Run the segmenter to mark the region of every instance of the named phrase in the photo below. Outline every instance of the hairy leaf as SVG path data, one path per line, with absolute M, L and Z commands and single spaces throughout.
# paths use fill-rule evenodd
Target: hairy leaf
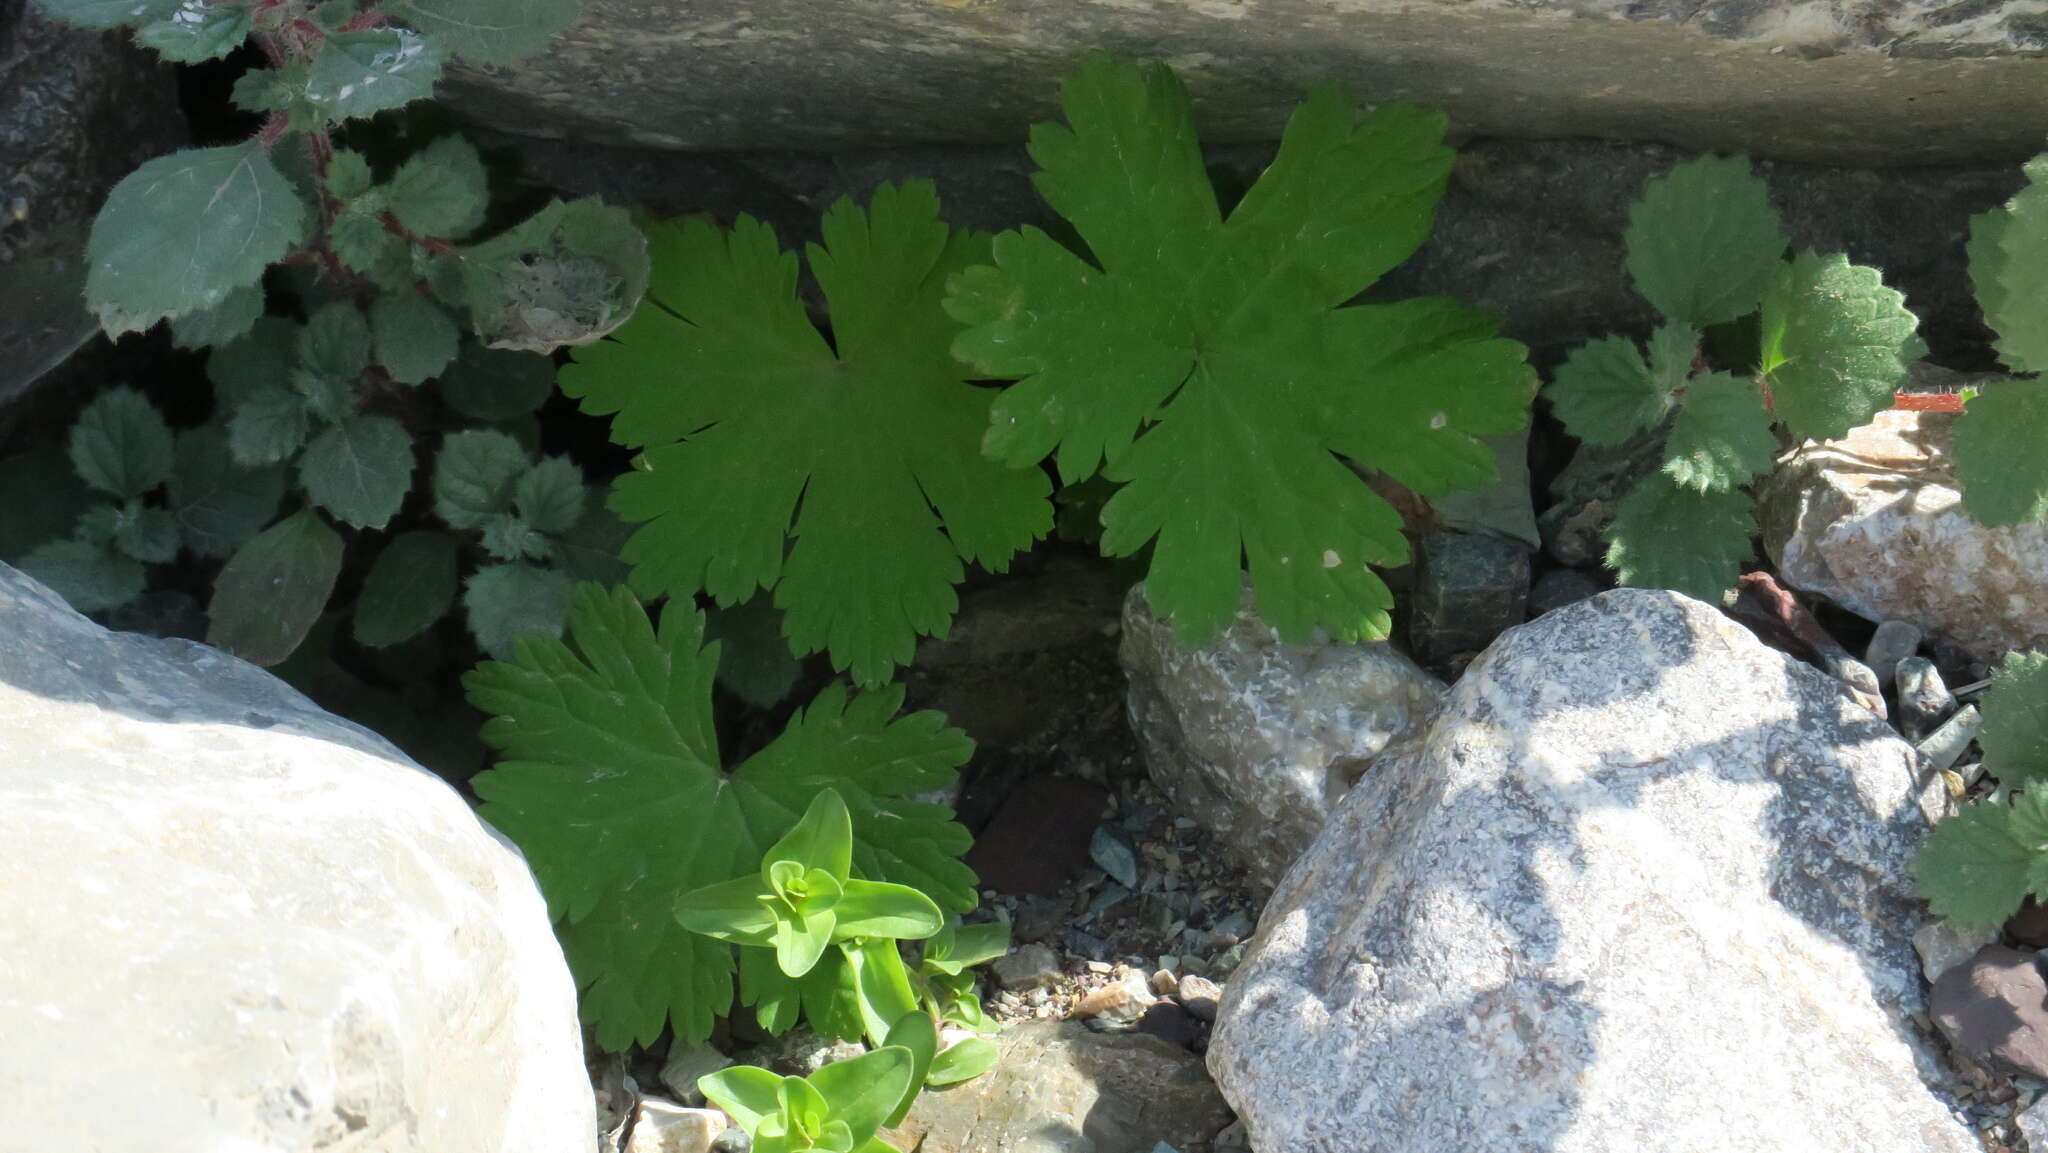
M 2003 362 L 2017 372 L 2048 371 L 2048 154 L 2026 165 L 2029 184 L 2006 206 L 1974 219 L 1969 245 L 1970 271 L 1986 319 L 1998 335 L 1996 346 Z
M 255 284 L 265 269 L 305 239 L 305 207 L 258 142 L 232 146 L 187 150 L 148 161 L 114 187 L 94 223 L 88 245 L 87 303 L 110 334 L 139 331 L 162 319 L 220 305 L 234 290 Z
M 81 540 L 59 540 L 35 548 L 20 560 L 20 569 L 58 594 L 77 612 L 90 613 L 118 607 L 143 594 L 147 574 L 142 564 L 105 546 Z
M 446 45 L 449 52 L 471 63 L 482 65 L 507 65 L 542 51 L 553 36 L 573 24 L 580 7 L 576 0 L 397 0 L 388 7 L 400 20 Z
M 582 516 L 588 504 L 588 495 L 581 470 L 565 457 L 550 457 L 540 461 L 518 478 L 514 488 L 513 505 L 520 518 L 537 531 L 550 534 L 569 531 Z
M 179 9 L 180 0 L 38 0 L 40 6 L 54 18 L 65 23 L 93 29 L 106 29 L 137 26 L 167 18 Z
M 123 511 L 114 535 L 114 543 L 121 553 L 145 563 L 167 563 L 175 559 L 179 548 L 180 536 L 177 522 L 169 512 L 163 509 L 145 506 L 132 506 Z
M 545 559 L 551 554 L 550 540 L 521 518 L 508 513 L 500 513 L 487 520 L 483 526 L 482 541 L 485 551 L 499 560 Z
M 773 588 L 791 646 L 799 652 L 823 651 L 862 683 L 878 683 L 911 657 L 917 635 L 943 633 L 957 605 L 953 587 L 970 561 L 997 570 L 1049 527 L 1048 485 L 1042 473 L 1011 471 L 983 458 L 975 446 L 988 420 L 989 392 L 973 387 L 947 348 L 957 328 L 938 307 L 946 276 L 973 260 L 984 244 L 941 223 L 930 184 L 880 188 L 868 212 L 842 200 L 829 211 L 809 261 L 834 310 L 832 344 L 814 327 L 797 295 L 797 261 L 779 250 L 769 228 L 744 217 L 729 234 L 699 219 L 660 227 L 653 233 L 658 272 L 648 305 L 610 341 L 579 350 L 560 383 L 589 413 L 614 413 L 613 439 L 647 447 L 640 468 L 616 481 L 611 506 L 629 520 L 645 522 L 626 547 L 636 589 L 685 597 L 701 588 L 726 605 Z
M 1573 350 L 1558 370 L 1546 393 L 1557 416 L 1573 436 L 1592 445 L 1618 445 L 1638 432 L 1661 425 L 1671 406 L 1671 386 L 1653 374 L 1634 341 L 1620 335 L 1595 339 Z
M 1935 913 L 1967 926 L 1997 926 L 2018 911 L 2028 894 L 2048 895 L 2048 790 L 2033 790 L 2019 795 L 2009 807 L 1986 802 L 1967 805 L 1956 815 L 1940 821 L 1925 838 L 1912 864 L 1918 888 Z
M 367 368 L 370 362 L 371 336 L 368 322 L 361 310 L 349 301 L 336 301 L 314 311 L 299 335 L 298 350 L 301 363 L 313 373 L 342 381 L 353 379 Z
M 1623 585 L 1671 589 L 1716 605 L 1722 593 L 1736 582 L 1742 561 L 1751 555 L 1755 526 L 1748 494 L 1740 490 L 1705 493 L 1679 487 L 1667 473 L 1659 472 L 1641 480 L 1621 503 L 1605 535 L 1610 545 L 1605 559 Z
M 1840 438 L 1891 404 L 1896 386 L 1905 378 L 1905 349 L 1914 336 L 1918 320 L 1903 306 L 1903 295 L 1885 286 L 1877 269 L 1849 264 L 1846 255 L 1803 252 L 1781 269 L 1765 295 L 1762 308 L 1762 369 L 1772 392 L 1774 412 L 1796 439 Z
M 894 687 L 849 699 L 843 688 L 829 688 L 793 719 L 782 736 L 728 774 L 720 767 L 709 697 L 718 652 L 702 645 L 703 617 L 686 598 L 670 601 L 658 632 L 629 593 L 583 585 L 577 592 L 569 629 L 578 653 L 559 641 L 527 642 L 515 663 L 482 665 L 465 680 L 473 703 L 494 716 L 482 734 L 505 758 L 474 781 L 486 819 L 519 843 L 540 880 L 602 1046 L 613 1048 L 658 1035 L 667 1021 L 685 1039 L 702 1039 L 732 1001 L 731 947 L 685 931 L 669 912 L 676 895 L 757 870 L 764 850 L 789 830 L 822 788 L 838 790 L 849 807 L 854 831 L 853 866 L 859 876 L 915 886 L 955 912 L 974 905 L 973 875 L 955 859 L 971 840 L 943 808 L 907 800 L 918 792 L 948 785 L 972 744 L 931 712 L 893 720 L 903 693 Z
M 69 442 L 70 458 L 80 477 L 93 488 L 121 499 L 135 499 L 162 484 L 170 475 L 173 462 L 172 435 L 154 406 L 139 392 L 125 385 L 106 391 L 84 408 L 72 429 Z
M 244 41 L 253 24 L 250 7 L 226 3 L 211 3 L 206 0 L 182 0 L 166 17 L 141 26 L 135 35 L 138 42 L 157 51 L 165 60 L 178 63 L 196 63 L 226 56 Z
M 2038 380 L 2012 380 L 1999 382 L 1971 399 L 1955 426 L 1954 458 L 1966 508 L 1977 521 L 1989 526 L 2012 525 L 2048 517 L 2048 385 Z
M 225 557 L 265 527 L 275 515 L 285 487 L 285 470 L 273 467 L 243 469 L 235 466 L 226 431 L 211 426 L 180 432 L 176 442 L 176 463 L 168 484 L 169 506 L 187 547 L 201 557 Z
M 471 630 L 484 651 L 501 661 L 513 658 L 515 641 L 528 637 L 551 639 L 559 636 L 570 611 L 572 582 L 561 573 L 526 564 L 501 564 L 482 567 L 467 580 L 463 600 Z
M 2006 657 L 1983 704 L 1984 724 L 1980 739 L 1987 769 L 2004 785 L 2022 787 L 2048 784 L 2048 653 L 2013 653 Z
M 364 195 L 373 188 L 374 176 L 367 159 L 361 153 L 348 149 L 335 149 L 330 157 L 327 170 L 327 190 L 330 195 L 342 201 L 348 201 Z
M 432 378 L 444 370 L 457 354 L 461 336 L 454 322 L 438 307 L 414 294 L 386 294 L 380 295 L 370 307 L 369 322 L 375 359 L 395 381 L 414 386 Z
M 312 62 L 304 97 L 330 121 L 367 116 L 430 97 L 442 70 L 442 47 L 433 39 L 405 29 L 379 28 L 328 35 Z
M 310 509 L 301 511 L 262 532 L 237 549 L 217 577 L 209 607 L 210 623 L 206 642 L 263 667 L 279 663 L 295 651 L 319 617 L 333 589 L 341 565 L 343 545 L 338 535 Z
M 220 303 L 209 308 L 183 314 L 170 321 L 173 343 L 176 347 L 190 349 L 233 343 L 249 333 L 263 313 L 264 295 L 260 285 L 250 285 L 234 290 Z
M 1225 222 L 1203 167 L 1187 92 L 1165 67 L 1140 68 L 1095 54 L 1062 88 L 1068 125 L 1038 125 L 1030 141 L 1040 192 L 1077 230 L 1095 265 L 1033 228 L 996 238 L 992 263 L 957 276 L 946 307 L 968 326 L 954 352 L 987 375 L 1019 379 L 994 403 L 984 451 L 1031 473 L 1052 452 L 1065 483 L 1083 480 L 1103 461 L 1122 487 L 1102 510 L 1104 552 L 1128 556 L 1153 543 L 1148 590 L 1184 642 L 1201 642 L 1234 616 L 1247 557 L 1263 617 L 1291 639 L 1322 625 L 1346 640 L 1386 632 L 1392 596 L 1368 565 L 1401 563 L 1409 555 L 1398 516 L 1338 455 L 1378 469 L 1425 497 L 1492 481 L 1494 454 L 1482 440 L 1523 426 L 1535 382 L 1521 345 L 1495 338 L 1493 323 L 1440 298 L 1343 308 L 1425 239 L 1452 163 L 1440 115 L 1393 105 L 1362 116 L 1336 88 L 1318 89 L 1290 118 L 1278 156 Z
M 1639 292 L 1666 318 L 1700 328 L 1735 320 L 1754 311 L 1779 268 L 1787 244 L 1765 182 L 1753 172 L 1747 158 L 1707 156 L 1683 163 L 1649 182 L 1641 199 L 1632 205 L 1626 234 L 1627 266 Z
M 304 444 L 309 428 L 309 415 L 304 401 L 290 389 L 275 383 L 258 386 L 236 406 L 228 424 L 229 447 L 236 462 L 245 467 L 256 467 L 283 462 L 291 457 Z
M 354 609 L 353 632 L 357 642 L 374 648 L 397 644 L 418 635 L 444 616 L 453 604 L 458 588 L 457 541 L 443 532 L 411 531 L 391 537 L 366 576 Z
M 413 463 L 412 440 L 402 424 L 388 417 L 351 416 L 327 428 L 309 443 L 299 462 L 299 479 L 309 498 L 342 522 L 358 528 L 382 528 L 398 510 L 410 488 Z
M 475 429 L 448 434 L 436 459 L 433 481 L 434 508 L 440 518 L 455 528 L 479 528 L 491 517 L 510 508 L 517 481 L 531 465 L 526 451 L 508 434 L 494 430 Z
M 1755 382 L 1726 373 L 1712 373 L 1693 378 L 1665 449 L 1664 470 L 1679 486 L 1704 492 L 1723 492 L 1737 488 L 1771 469 L 1779 445 Z
M 417 236 L 459 239 L 474 230 L 482 221 L 487 199 L 487 180 L 482 161 L 474 146 L 459 136 L 443 136 L 408 158 L 384 187 L 385 204 L 404 229 Z

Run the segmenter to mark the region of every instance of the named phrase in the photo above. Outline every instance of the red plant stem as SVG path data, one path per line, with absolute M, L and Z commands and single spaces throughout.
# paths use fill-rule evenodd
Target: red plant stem
M 1948 393 L 1914 393 L 1896 392 L 1892 408 L 1897 411 L 1960 413 L 1964 411 L 1964 399 L 1960 394 Z

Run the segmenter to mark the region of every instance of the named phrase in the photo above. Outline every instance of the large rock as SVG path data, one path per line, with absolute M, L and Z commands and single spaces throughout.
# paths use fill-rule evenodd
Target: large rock
M 1955 418 L 1949 414 L 1887 411 L 1841 440 L 1803 447 L 1778 468 L 1760 491 L 1759 516 L 1767 549 L 1784 581 L 1804 591 L 1819 594 L 1873 621 L 1900 620 L 1915 624 L 1931 637 L 1955 643 L 1982 661 L 1994 662 L 2009 650 L 2048 647 L 2048 521 L 1995 529 L 1978 524 L 1963 507 L 1950 456 Z
M 1182 70 L 1219 137 L 1271 137 L 1304 88 L 1319 80 L 1342 80 L 1371 100 L 1409 100 L 1441 107 L 1476 134 L 1662 139 L 1696 146 L 1896 163 L 2033 150 L 2048 127 L 2048 88 L 2040 55 L 2048 26 L 2033 0 L 1990 0 L 1978 5 L 1841 6 L 1822 0 L 1744 0 L 1723 6 L 1622 0 L 1478 0 L 1453 6 L 1409 0 L 1203 0 L 1174 4 L 1017 0 L 1003 3 L 843 0 L 824 10 L 809 0 L 699 0 L 686 6 L 585 0 L 581 20 L 543 55 L 510 70 L 461 72 L 451 91 L 467 109 L 496 124 L 674 148 L 742 149 L 1021 139 L 1027 123 L 1050 112 L 1058 81 L 1084 51 L 1107 46 L 1169 60 Z
M 0 565 L 0 969 L 0 1150 L 310 1150 L 556 1153 L 595 1149 L 595 1121 L 576 1017 L 575 991 L 530 872 L 516 850 L 478 820 L 457 794 L 374 735 L 325 713 L 265 672 L 196 643 L 105 632 L 20 573 Z
M 1128 713 L 1151 777 L 1177 809 L 1214 834 L 1260 886 L 1272 886 L 1313 839 L 1367 763 L 1402 735 L 1418 730 L 1443 694 L 1441 683 L 1387 643 L 1337 644 L 1326 639 L 1289 645 L 1258 617 L 1248 588 L 1234 622 L 1211 643 L 1193 651 L 1179 644 L 1169 623 L 1154 616 L 1141 583 L 1125 599 L 1121 658 L 1129 678 Z
M 922 1093 L 901 1126 L 881 1135 L 900 1148 L 927 1153 L 1151 1153 L 1161 1142 L 1183 1153 L 1209 1153 L 1215 1135 L 1231 1121 L 1229 1110 L 1195 1055 L 1146 1033 L 1099 1034 L 1076 1022 L 1043 1021 L 1010 1026 L 998 1039 L 1002 1054 L 991 1072 L 970 1081 Z
M 1911 936 L 1921 917 L 1906 866 L 1942 799 L 1908 747 L 1829 678 L 1763 646 L 1712 608 L 1665 591 L 1619 590 L 1558 610 L 1502 636 L 1459 680 L 1423 742 L 1377 762 L 1272 898 L 1251 951 L 1226 990 L 1208 1064 L 1262 1151 L 1345 1153 L 1370 1145 L 1387 1153 L 1637 1153 L 1654 1150 L 1766 1153 L 1968 1153 L 1979 1148 L 1926 1085 L 1936 1066 L 1906 1021 L 1924 1002 Z

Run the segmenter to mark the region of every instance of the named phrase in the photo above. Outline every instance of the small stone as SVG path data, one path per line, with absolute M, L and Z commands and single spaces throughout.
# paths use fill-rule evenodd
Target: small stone
M 1908 656 L 1898 663 L 1894 679 L 1900 708 L 1900 722 L 1902 730 L 1909 739 L 1919 740 L 1935 729 L 1955 708 L 1957 703 L 1934 662 L 1920 656 Z
M 1893 682 L 1900 661 L 1916 653 L 1923 640 L 1923 632 L 1917 625 L 1901 620 L 1887 620 L 1879 625 L 1866 648 L 1864 661 L 1881 683 Z
M 705 1101 L 697 1087 L 698 1078 L 730 1066 L 732 1060 L 709 1044 L 701 1042 L 691 1044 L 677 1040 L 671 1044 L 667 1057 L 659 1072 L 659 1080 L 681 1105 L 699 1106 Z
M 1949 769 L 1957 762 L 1982 727 L 1982 718 L 1975 705 L 1964 707 L 1933 733 L 1916 745 L 1917 750 L 1925 761 L 1935 769 Z
M 1183 1006 L 1171 1001 L 1162 1000 L 1146 1008 L 1136 1025 L 1138 1030 L 1183 1047 L 1192 1047 L 1202 1034 L 1202 1026 Z
M 1217 1150 L 1248 1149 L 1250 1144 L 1246 1126 L 1239 1120 L 1233 1122 L 1218 1133 L 1214 1141 L 1214 1146 Z
M 2036 949 L 2048 947 L 2048 911 L 2031 896 L 2026 898 L 2018 912 L 2006 921 L 2004 928 L 2006 935 L 2018 945 Z
M 1177 997 L 1181 1005 L 1191 1014 L 1202 1021 L 1211 1022 L 1215 1021 L 1222 990 L 1219 985 L 1205 977 L 1187 974 L 1179 979 L 1177 991 Z
M 1109 962 L 1098 960 L 1091 960 L 1086 963 L 1086 967 L 1090 973 L 1106 974 L 1111 973 L 1115 968 Z
M 1056 896 L 1069 877 L 1088 859 L 1089 833 L 1098 819 L 1107 793 L 1100 786 L 1070 777 L 1038 776 L 1019 784 L 1001 804 L 964 859 L 986 887 L 1005 893 Z
M 1420 547 L 1420 580 L 1411 601 L 1410 641 L 1417 658 L 1425 664 L 1442 663 L 1455 655 L 1483 650 L 1500 633 L 1525 621 L 1531 577 L 1531 547 L 1523 541 L 1482 534 L 1434 532 L 1423 535 Z
M 1097 916 L 1127 901 L 1132 895 L 1130 889 L 1119 883 L 1112 882 L 1107 884 L 1086 903 L 1085 912 L 1089 917 Z
M 1143 974 L 1137 970 L 1123 970 L 1112 983 L 1087 991 L 1075 1004 L 1071 1014 L 1074 1019 L 1084 1020 L 1100 1018 L 1113 1023 L 1137 1022 L 1157 1000 L 1150 990 Z
M 1913 934 L 1913 944 L 1921 960 L 1923 973 L 1931 985 L 1950 969 L 1966 962 L 1982 947 L 1997 942 L 1997 932 L 1989 928 L 1972 929 L 1943 918 L 1933 918 L 1925 922 Z
M 1058 903 L 1045 897 L 1029 895 L 1020 898 L 1012 925 L 1012 939 L 1022 942 L 1044 942 L 1054 939 L 1065 925 L 1065 914 Z
M 2044 981 L 2036 954 L 1991 944 L 1979 950 L 1968 962 L 1950 969 L 1933 985 L 1929 1014 L 1960 1053 L 1976 1062 L 2009 1073 L 2048 1077 L 2048 981 Z
M 2035 1104 L 2019 1113 L 2016 1119 L 2020 1130 L 2031 1150 L 2048 1151 L 2048 1100 Z
M 1162 996 L 1172 996 L 1176 991 L 1178 980 L 1174 973 L 1163 967 L 1154 972 L 1149 979 L 1149 986 L 1155 994 Z
M 752 1147 L 751 1136 L 742 1128 L 735 1125 L 724 1130 L 713 1143 L 711 1153 L 750 1153 Z
M 1097 826 L 1093 834 L 1089 850 L 1090 859 L 1108 875 L 1128 890 L 1136 890 L 1139 885 L 1137 861 L 1131 847 L 1109 830 L 1109 826 Z
M 1061 974 L 1058 957 L 1051 949 L 1041 944 L 1029 943 L 994 961 L 991 968 L 998 983 L 1004 988 L 1023 990 L 1048 987 L 1055 983 Z
M 1823 654 L 1823 665 L 1829 673 L 1848 687 L 1859 703 L 1883 719 L 1889 716 L 1882 692 L 1882 686 L 1875 672 L 1866 665 L 1844 654 Z
M 688 1108 L 671 1101 L 649 1097 L 642 1099 L 624 1153 L 711 1153 L 715 1141 L 728 1127 L 728 1118 L 718 1109 Z

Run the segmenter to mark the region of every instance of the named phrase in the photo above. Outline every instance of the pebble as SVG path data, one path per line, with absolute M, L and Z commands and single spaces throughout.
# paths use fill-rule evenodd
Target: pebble
M 1879 625 L 1866 648 L 1864 660 L 1881 684 L 1893 681 L 1900 661 L 1917 653 L 1923 639 L 1923 631 L 1916 625 L 1902 620 L 1887 620 Z
M 1163 999 L 1146 1008 L 1137 1023 L 1137 1030 L 1162 1039 L 1181 1047 L 1192 1048 L 1204 1033 L 1199 1021 L 1181 1005 Z
M 678 1040 L 672 1043 L 658 1076 L 660 1082 L 681 1105 L 702 1106 L 704 1099 L 696 1086 L 699 1078 L 732 1065 L 732 1060 L 708 1043 L 688 1044 Z
M 1136 969 L 1120 969 L 1113 982 L 1085 992 L 1072 1008 L 1072 1018 L 1084 1020 L 1100 1018 L 1110 1023 L 1134 1023 L 1140 1020 L 1148 1009 L 1158 1001 L 1151 991 L 1144 975 Z
M 1975 705 L 1964 707 L 1915 747 L 1933 768 L 1945 770 L 1953 766 L 1975 738 L 1982 725 L 1981 715 Z
M 1881 683 L 1876 674 L 1869 666 L 1846 655 L 1824 653 L 1821 658 L 1827 671 L 1848 687 L 1858 702 L 1881 718 L 1888 718 L 1888 710 L 1883 696 Z
M 1929 918 L 1913 935 L 1913 944 L 1921 960 L 1923 973 L 1930 984 L 1938 981 L 1948 970 L 1969 960 L 1980 948 L 1997 940 L 1997 931 L 1989 928 L 1969 928 L 1943 918 Z
M 641 1100 L 624 1153 L 711 1153 L 715 1141 L 729 1127 L 726 1115 L 718 1109 L 691 1108 L 658 1098 L 646 1097 Z
M 1178 980 L 1177 996 L 1180 1003 L 1191 1015 L 1205 1022 L 1214 1022 L 1222 992 L 1221 987 L 1215 982 L 1201 976 L 1187 975 Z
M 1117 836 L 1106 826 L 1099 826 L 1095 829 L 1089 848 L 1089 858 L 1110 877 L 1114 879 L 1128 891 L 1139 888 L 1139 881 L 1137 860 L 1130 846 Z
M 1027 990 L 1050 986 L 1060 977 L 1061 969 L 1058 956 L 1049 948 L 1041 944 L 1029 943 L 992 962 L 991 969 L 998 983 L 1005 989 Z
M 1908 656 L 1898 663 L 1895 676 L 1902 730 L 1910 740 L 1919 740 L 1935 729 L 1955 708 L 1957 703 L 1934 662 L 1922 657 Z
M 2034 1076 L 2048 1076 L 2048 982 L 2044 980 L 2035 954 L 1991 944 L 1979 950 L 1967 963 L 1949 969 L 1934 985 L 1929 1003 L 1929 1013 L 1959 1054 L 1995 1069 Z
M 1178 981 L 1174 973 L 1163 967 L 1154 972 L 1151 976 L 1149 982 L 1152 991 L 1156 994 L 1162 996 L 1171 996 L 1176 992 Z

